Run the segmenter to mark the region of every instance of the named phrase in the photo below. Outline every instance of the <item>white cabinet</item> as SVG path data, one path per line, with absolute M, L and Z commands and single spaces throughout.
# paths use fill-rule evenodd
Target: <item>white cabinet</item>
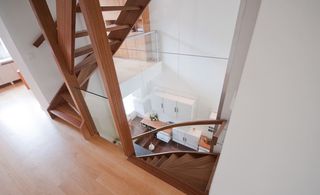
M 152 111 L 157 113 L 159 116 L 160 120 L 167 121 L 180 122 L 193 120 L 194 116 L 194 112 L 195 104 L 196 103 L 195 99 L 183 97 L 178 95 L 174 95 L 169 93 L 159 92 L 155 92 L 151 95 L 151 99 Z
M 175 119 L 177 116 L 177 102 L 170 99 L 164 98 L 163 99 L 163 108 L 165 115 L 168 115 L 166 116 L 172 119 Z
M 142 117 L 143 116 L 149 112 L 150 112 L 151 109 L 150 100 L 151 99 L 147 98 L 142 99 L 134 97 L 133 100 L 134 110 L 137 115 Z
M 152 110 L 157 113 L 160 114 L 164 112 L 164 107 L 162 106 L 164 106 L 163 102 L 163 98 L 155 94 L 153 94 L 151 98 L 151 102 Z
M 191 121 L 193 117 L 192 118 L 193 112 L 193 105 L 181 103 L 182 102 L 177 102 L 177 108 L 176 106 L 177 112 L 177 118 L 184 121 Z
M 10 63 L 2 65 L 0 63 L 0 85 L 1 85 L 12 82 L 19 79 L 19 75 L 17 74 L 17 70 L 16 66 L 14 62 L 13 62 L 11 63 Z
M 198 149 L 199 142 L 201 135 L 201 131 L 193 128 L 183 128 L 179 127 L 181 128 L 173 128 L 173 133 L 172 131 L 173 137 L 172 136 L 173 141 L 174 141 L 188 147 L 193 149 L 196 150 Z

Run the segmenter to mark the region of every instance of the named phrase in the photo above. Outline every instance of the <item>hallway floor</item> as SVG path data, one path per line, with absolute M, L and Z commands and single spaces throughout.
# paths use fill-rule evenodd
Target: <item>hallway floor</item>
M 79 132 L 68 126 L 53 120 L 42 109 L 31 93 L 22 84 L 16 84 L 16 87 L 11 86 L 0 89 L 0 194 L 9 195 L 36 195 L 51 194 L 55 195 L 64 194 L 76 195 L 87 194 L 167 194 L 183 194 L 173 187 L 139 168 L 127 161 L 125 157 L 117 146 L 108 143 L 98 138 L 88 142 L 84 140 Z

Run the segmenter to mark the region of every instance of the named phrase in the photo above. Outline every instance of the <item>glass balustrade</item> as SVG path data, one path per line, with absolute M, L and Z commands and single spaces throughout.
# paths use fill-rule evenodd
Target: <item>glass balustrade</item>
M 107 140 L 112 143 L 119 144 L 119 137 L 117 132 L 113 121 L 113 117 L 110 108 L 110 103 L 106 95 L 103 84 L 100 77 L 98 68 L 93 74 L 88 82 L 87 86 L 81 88 L 84 98 L 94 122 L 97 129 L 101 137 Z
M 154 31 L 149 33 L 138 33 L 130 36 L 113 57 L 128 122 L 131 132 L 132 138 L 155 129 L 168 125 L 182 123 L 188 121 L 200 121 L 215 120 L 217 115 L 227 64 L 227 58 L 196 52 L 189 50 L 169 50 L 159 49 L 159 38 L 158 32 Z M 193 151 L 210 152 L 211 143 L 214 135 L 217 132 L 219 125 L 209 124 L 203 125 L 189 125 L 181 127 L 176 127 L 134 139 L 133 142 L 137 154 L 153 153 L 171 151 Z M 109 141 L 119 140 L 113 122 L 108 100 L 98 71 L 96 71 L 90 80 L 87 88 L 83 89 L 89 109 L 93 117 L 100 134 Z M 219 140 L 215 145 L 215 150 L 220 150 L 223 138 L 219 138 Z M 218 135 L 223 137 L 224 131 Z

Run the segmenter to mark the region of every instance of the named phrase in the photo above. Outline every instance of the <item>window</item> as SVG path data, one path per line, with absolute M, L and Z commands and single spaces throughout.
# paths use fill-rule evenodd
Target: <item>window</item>
M 11 57 L 9 53 L 2 40 L 1 39 L 0 37 L 0 62 L 4 61 L 11 60 Z

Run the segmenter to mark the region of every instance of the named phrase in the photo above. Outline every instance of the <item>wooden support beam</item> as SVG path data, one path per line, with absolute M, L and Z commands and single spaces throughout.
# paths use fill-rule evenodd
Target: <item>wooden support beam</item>
M 130 156 L 134 154 L 133 143 L 132 145 L 131 135 L 128 123 L 125 112 L 121 93 L 112 56 L 111 49 L 107 37 L 104 33 L 105 29 L 103 18 L 100 7 L 99 0 L 93 0 L 89 1 L 85 0 L 80 0 L 79 3 L 88 29 L 89 35 L 101 74 L 105 89 L 109 98 L 110 105 L 115 125 L 118 132 L 125 155 Z
M 80 113 L 82 120 L 81 130 L 85 138 L 88 139 L 96 134 L 97 134 L 96 128 L 90 114 L 84 99 L 80 90 L 79 89 L 80 87 L 77 78 L 74 74 L 70 74 L 67 61 L 63 52 L 58 43 L 58 35 L 55 24 L 47 4 L 45 0 L 29 0 L 32 8 L 37 18 L 38 22 L 42 29 L 43 33 L 51 48 L 56 61 L 60 71 L 64 79 L 66 85 L 74 101 L 76 106 Z M 67 10 L 66 8 L 65 12 L 72 12 L 72 10 Z M 70 16 L 70 14 L 66 14 L 66 16 Z
M 74 58 L 75 36 L 75 16 L 76 0 L 56 0 L 57 20 L 57 28 L 58 40 L 58 44 L 61 49 L 64 56 L 67 62 L 68 70 L 69 68 L 69 73 L 73 74 L 74 68 Z

